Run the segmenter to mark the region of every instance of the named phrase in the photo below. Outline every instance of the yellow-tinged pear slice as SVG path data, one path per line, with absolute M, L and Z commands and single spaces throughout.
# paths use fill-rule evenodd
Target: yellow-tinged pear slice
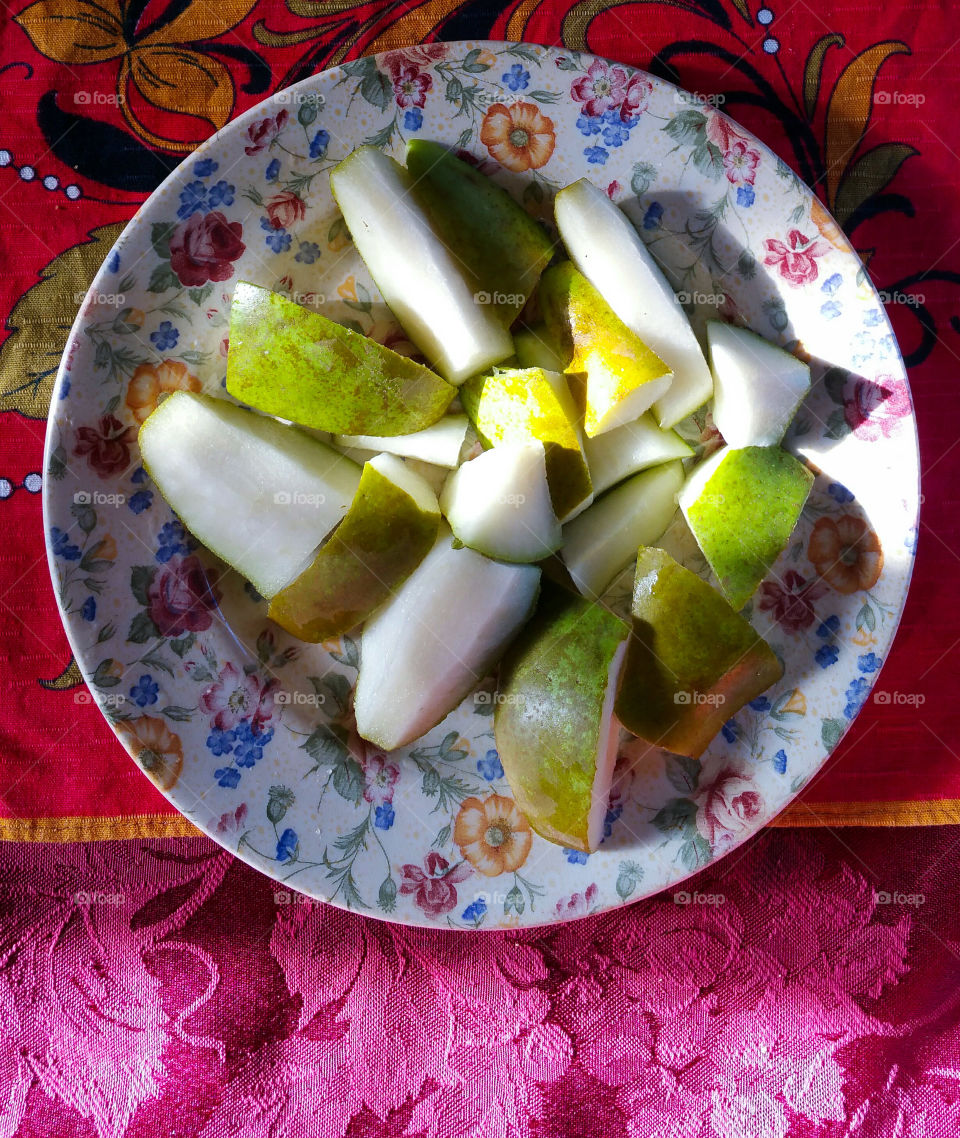
M 667 461 L 692 457 L 695 451 L 674 431 L 659 429 L 651 413 L 646 413 L 638 419 L 595 437 L 584 440 L 584 450 L 588 463 L 595 494 L 599 495 L 632 474 Z
M 437 536 L 441 516 L 435 494 L 428 484 L 395 456 L 382 454 L 365 464 L 358 488 L 347 515 L 317 553 L 311 565 L 271 600 L 268 616 L 299 639 L 314 643 L 343 634 L 362 622 L 402 584 L 432 548 Z
M 365 450 L 377 453 L 391 453 L 407 458 L 413 458 L 450 469 L 458 466 L 470 423 L 465 414 L 448 414 L 429 427 L 414 433 L 387 437 L 371 435 L 339 435 L 333 440 L 339 448 Z
M 499 756 L 516 801 L 536 831 L 549 840 L 588 852 L 596 849 L 601 840 L 620 731 L 613 713 L 619 675 L 629 635 L 629 625 L 602 608 L 547 582 L 533 619 L 507 653 L 501 665 L 494 725 Z

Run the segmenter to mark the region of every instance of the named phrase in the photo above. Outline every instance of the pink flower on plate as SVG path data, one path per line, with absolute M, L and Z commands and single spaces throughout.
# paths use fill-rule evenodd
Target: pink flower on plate
M 583 112 L 588 116 L 597 117 L 612 109 L 619 109 L 627 96 L 628 84 L 628 76 L 625 68 L 615 65 L 611 67 L 606 61 L 598 59 L 591 65 L 586 74 L 573 82 L 571 86 L 571 94 L 574 99 L 583 104 Z
M 620 109 L 622 120 L 639 116 L 647 109 L 653 89 L 651 81 L 639 74 L 635 74 L 629 79 Z
M 808 238 L 799 230 L 793 228 L 788 235 L 788 244 L 776 239 L 766 239 L 764 243 L 767 252 L 764 260 L 764 264 L 778 267 L 780 275 L 791 284 L 798 286 L 814 281 L 818 276 L 819 270 L 815 258 L 823 255 L 828 251 L 829 245 L 820 239 Z
M 189 632 L 206 631 L 212 624 L 212 614 L 221 599 L 220 591 L 211 582 L 199 559 L 193 555 L 172 558 L 166 565 L 159 568 L 147 590 L 148 607 L 147 612 L 163 637 L 178 637 Z
M 288 111 L 284 108 L 275 116 L 265 118 L 249 126 L 246 134 L 250 140 L 249 144 L 245 146 L 245 153 L 249 156 L 255 155 L 270 146 L 285 125 L 289 117 Z
M 907 385 L 904 381 L 890 376 L 881 376 L 874 382 L 861 378 L 856 380 L 852 394 L 845 402 L 844 413 L 846 421 L 856 436 L 866 441 L 875 441 L 881 437 L 890 437 L 898 431 L 904 419 L 913 412 Z
M 561 898 L 556 904 L 555 909 L 558 915 L 565 917 L 577 917 L 589 915 L 593 910 L 598 891 L 596 883 L 591 883 L 583 893 L 574 893 L 568 898 Z
M 727 179 L 732 184 L 737 185 L 746 184 L 753 185 L 755 180 L 757 167 L 760 157 L 759 152 L 749 148 L 745 142 L 736 140 L 723 156 L 723 163 Z
M 242 720 L 249 719 L 254 732 L 258 732 L 273 718 L 275 681 L 264 684 L 257 674 L 246 674 L 229 661 L 220 671 L 217 681 L 205 689 L 199 700 L 199 710 L 211 717 L 211 727 L 226 731 L 231 730 Z
M 216 833 L 227 833 L 239 831 L 247 815 L 248 810 L 246 803 L 242 803 L 235 811 L 222 813 L 216 828 Z
M 388 762 L 385 755 L 380 752 L 374 752 L 367 760 L 364 766 L 366 784 L 363 794 L 364 799 L 375 806 L 380 806 L 392 803 L 395 785 L 400 775 L 399 767 L 394 762 Z
M 384 53 L 383 60 L 391 75 L 395 78 L 405 69 L 410 68 L 418 70 L 446 57 L 448 53 L 448 45 L 444 43 L 419 44 L 418 45 L 390 51 Z
M 424 107 L 427 93 L 431 90 L 433 81 L 431 76 L 421 72 L 413 65 L 408 65 L 398 70 L 394 75 L 393 86 L 397 104 L 400 108 Z
M 757 605 L 759 611 L 773 611 L 775 620 L 785 631 L 794 634 L 810 627 L 818 617 L 812 604 L 827 592 L 826 586 L 818 579 L 808 583 L 804 577 L 794 570 L 788 570 L 781 580 L 767 581 L 760 586 Z
M 763 798 L 751 780 L 728 768 L 720 772 L 713 782 L 701 790 L 694 799 L 697 805 L 696 825 L 700 833 L 712 847 L 730 843 L 746 835 L 753 827 L 754 820 L 763 808 Z
M 447 860 L 434 850 L 425 857 L 424 869 L 408 863 L 402 866 L 401 894 L 414 894 L 415 903 L 428 915 L 435 916 L 449 912 L 456 906 L 458 899 L 455 885 L 470 876 L 471 868 L 465 861 L 451 868 Z
M 611 200 L 615 200 L 617 195 L 621 192 L 621 186 L 618 180 L 613 180 L 607 187 L 606 191 Z

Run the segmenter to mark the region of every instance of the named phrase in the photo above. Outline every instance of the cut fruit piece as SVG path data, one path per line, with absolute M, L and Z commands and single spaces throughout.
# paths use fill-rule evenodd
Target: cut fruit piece
M 624 569 L 634 561 L 639 546 L 654 543 L 667 528 L 676 511 L 676 499 L 684 480 L 682 464 L 677 460 L 640 472 L 608 492 L 578 518 L 564 527 L 562 556 L 576 588 L 586 597 L 592 599 L 601 595 Z
M 357 248 L 386 302 L 415 345 L 449 382 L 456 384 L 513 354 L 512 340 L 491 306 L 477 303 L 468 270 L 447 249 L 414 199 L 414 180 L 408 171 L 372 145 L 358 148 L 332 171 L 329 185 Z
M 584 451 L 587 459 L 595 494 L 598 495 L 632 474 L 670 460 L 690 457 L 695 453 L 675 431 L 658 428 L 652 414 L 645 414 L 633 423 L 629 423 L 584 442 Z
M 560 235 L 575 265 L 593 284 L 621 320 L 666 363 L 675 376 L 669 389 L 653 406 L 661 427 L 670 428 L 709 400 L 713 389 L 710 371 L 693 329 L 666 278 L 625 214 L 598 188 L 584 178 L 559 192 L 555 200 L 555 215 Z
M 505 443 L 541 441 L 545 448 L 548 481 L 554 510 L 561 523 L 587 507 L 592 498 L 592 486 L 577 427 L 577 410 L 563 376 L 540 368 L 496 370 L 492 375 L 475 377 L 461 388 L 461 401 L 485 445 L 496 446 Z
M 561 354 L 570 360 L 565 369 L 580 387 L 586 436 L 592 437 L 634 420 L 667 392 L 672 382 L 672 374 L 665 362 L 628 328 L 584 275 L 569 261 L 550 268 L 543 275 L 538 296 L 541 310 L 551 339 L 561 347 Z
M 457 468 L 469 424 L 468 416 L 461 414 L 452 414 L 443 417 L 431 426 L 414 433 L 388 437 L 369 435 L 338 435 L 334 441 L 338 447 L 353 448 L 414 458 L 442 467 Z
M 490 670 L 534 609 L 541 571 L 533 565 L 510 565 L 487 558 L 468 547 L 454 548 L 450 531 L 443 527 L 435 546 L 390 601 L 366 622 L 361 640 L 361 660 L 354 701 L 358 734 L 387 751 L 411 742 L 441 722 Z
M 773 446 L 780 443 L 799 405 L 810 389 L 810 369 L 806 363 L 747 329 L 711 320 L 707 325 L 707 340 L 714 381 L 715 400 L 713 410 L 714 423 L 728 445 L 735 448 L 751 446 Z
M 618 680 L 630 630 L 627 624 L 602 608 L 547 583 L 533 619 L 502 662 L 494 724 L 496 747 L 516 802 L 537 832 L 550 841 L 591 853 L 600 844 L 619 740 L 619 726 L 613 714 Z
M 302 571 L 317 546 L 347 512 L 360 480 L 361 468 L 320 441 L 297 430 L 223 400 L 186 392 L 172 393 L 140 427 L 139 442 L 144 467 L 169 505 L 195 537 L 250 581 L 263 597 L 272 597 Z
M 697 759 L 727 720 L 783 676 L 783 666 L 769 646 L 717 591 L 660 549 L 640 548 L 632 604 L 633 628 L 616 704 L 616 716 L 627 729 L 651 745 Z
M 546 325 L 541 323 L 528 328 L 522 328 L 515 331 L 513 337 L 518 364 L 521 369 L 540 368 L 557 373 L 563 373 L 570 358 L 564 359 L 560 348 L 552 339 Z
M 268 614 L 277 624 L 304 641 L 317 642 L 343 634 L 363 621 L 402 584 L 434 546 L 441 518 L 436 496 L 428 484 L 394 455 L 382 454 L 365 465 L 354 500 L 344 520 L 321 547 L 311 565 L 292 582 L 273 597 Z
M 752 447 L 737 449 L 724 447 L 694 469 L 679 495 L 679 504 L 689 526 L 730 604 L 738 611 L 746 604 L 786 546 L 812 487 L 814 475 L 807 467 L 780 447 Z
M 304 426 L 336 433 L 405 434 L 427 428 L 442 417 L 457 390 L 431 370 L 272 291 L 243 281 L 236 286 L 231 310 L 226 389 L 239 401 Z
M 447 481 L 441 500 L 442 509 L 457 539 L 487 556 L 513 562 L 534 562 L 545 558 L 560 547 L 561 528 L 552 507 L 547 478 L 544 445 L 538 441 L 495 446 L 461 466 Z
M 412 138 L 407 145 L 406 166 L 415 179 L 416 195 L 442 241 L 461 265 L 468 266 L 479 293 L 485 294 L 504 327 L 509 327 L 535 289 L 540 275 L 552 257 L 553 243 L 548 233 L 508 192 L 438 142 Z

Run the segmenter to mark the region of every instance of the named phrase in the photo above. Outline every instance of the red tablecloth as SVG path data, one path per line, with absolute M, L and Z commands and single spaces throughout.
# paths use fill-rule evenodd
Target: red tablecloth
M 957 25 L 946 5 L 916 2 L 883 8 L 832 1 L 761 7 L 756 0 L 649 2 L 526 0 L 500 7 L 475 0 L 351 4 L 349 0 L 175 0 L 18 0 L 1 14 L 0 305 L 8 324 L 0 352 L 0 836 L 39 843 L 0 847 L 0 1136 L 349 1134 L 698 1135 L 956 1135 L 957 1094 L 956 924 L 951 883 L 960 860 L 955 830 L 932 824 L 960 821 L 960 701 L 953 695 L 958 644 L 955 367 L 960 354 L 960 250 Z M 79 298 L 118 232 L 150 190 L 204 136 L 275 89 L 344 59 L 422 39 L 510 38 L 585 48 L 654 70 L 699 93 L 725 95 L 725 109 L 771 145 L 838 214 L 885 296 L 910 369 L 920 428 L 925 497 L 914 587 L 878 690 L 923 696 L 923 702 L 868 704 L 829 764 L 780 824 L 920 826 L 877 833 L 768 834 L 690 888 L 723 901 L 680 908 L 668 897 L 552 933 L 451 938 L 402 932 L 335 912 L 275 902 L 271 886 L 194 834 L 135 768 L 86 697 L 57 618 L 44 560 L 39 494 L 42 444 L 50 387 Z

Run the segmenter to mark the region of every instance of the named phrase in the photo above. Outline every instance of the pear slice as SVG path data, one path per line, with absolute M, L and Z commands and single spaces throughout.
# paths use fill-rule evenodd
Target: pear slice
M 492 306 L 476 303 L 470 270 L 448 250 L 417 203 L 411 173 L 372 145 L 356 149 L 330 173 L 330 187 L 357 248 L 385 301 L 416 346 L 447 380 L 456 384 L 513 354 L 512 340 Z
M 619 740 L 619 727 L 613 713 L 618 680 L 630 630 L 627 624 L 601 607 L 547 583 L 532 621 L 507 653 L 501 665 L 494 725 L 496 746 L 515 799 L 534 829 L 548 840 L 589 852 L 600 844 Z
M 668 281 L 625 214 L 597 187 L 584 178 L 559 192 L 555 200 L 555 215 L 560 235 L 575 265 L 587 277 L 626 326 L 656 353 L 674 373 L 670 388 L 653 406 L 661 428 L 673 427 L 712 397 L 712 377 L 696 336 Z
M 632 604 L 633 628 L 616 703 L 616 716 L 627 729 L 651 745 L 697 759 L 725 722 L 783 676 L 783 666 L 769 646 L 718 592 L 659 548 L 640 548 Z
M 798 407 L 810 389 L 810 369 L 806 363 L 747 329 L 717 321 L 709 321 L 707 325 L 707 340 L 714 381 L 715 397 L 713 411 L 714 423 L 728 445 L 735 448 L 751 446 L 773 446 L 780 443 Z
M 545 323 L 552 337 L 570 359 L 565 370 L 581 387 L 585 434 L 592 437 L 636 419 L 669 390 L 673 376 L 666 364 L 624 324 L 582 273 L 570 262 L 564 262 L 547 270 L 542 277 L 538 296 Z
M 443 526 L 435 546 L 390 601 L 368 620 L 362 633 L 360 666 L 354 701 L 357 729 L 361 737 L 388 751 L 411 742 L 441 722 L 491 669 L 534 609 L 541 571 L 533 565 L 510 565 L 494 561 L 466 547 L 454 548 L 450 531 Z
M 571 577 L 579 592 L 591 599 L 601 596 L 622 571 L 635 560 L 638 547 L 658 540 L 670 523 L 676 511 L 676 499 L 684 481 L 682 463 L 677 460 L 638 473 L 605 494 L 575 520 L 564 527 L 562 556 Z
M 160 404 L 139 429 L 139 443 L 144 467 L 169 505 L 195 537 L 249 580 L 264 597 L 270 598 L 298 575 L 320 542 L 347 512 L 360 480 L 361 468 L 322 442 L 298 430 L 220 399 L 188 392 L 175 392 Z
M 382 454 L 365 464 L 357 491 L 346 517 L 319 550 L 311 565 L 272 599 L 268 614 L 277 624 L 304 641 L 317 642 L 343 634 L 363 621 L 405 581 L 434 545 L 441 522 L 437 498 L 430 486 L 394 455 Z
M 227 378 L 227 392 L 244 403 L 304 426 L 335 433 L 404 434 L 425 429 L 440 419 L 456 394 L 455 388 L 426 367 L 287 299 L 284 295 L 246 282 L 238 282 L 231 307 Z
M 363 449 L 379 453 L 386 453 L 418 459 L 434 465 L 453 469 L 458 465 L 469 425 L 468 417 L 463 414 L 450 414 L 425 429 L 409 434 L 393 436 L 353 435 L 338 435 L 335 440 L 336 445 L 352 449 Z
M 723 448 L 693 470 L 679 496 L 679 504 L 690 528 L 730 604 L 738 611 L 750 599 L 788 542 L 811 489 L 815 475 L 782 447 Z
M 516 357 L 520 368 L 525 369 L 537 367 L 556 373 L 563 373 L 569 361 L 569 355 L 565 360 L 559 345 L 554 342 L 545 324 L 540 323 L 528 328 L 520 328 L 514 331 L 513 335 Z
M 544 228 L 504 189 L 439 143 L 422 139 L 412 139 L 407 144 L 406 164 L 415 181 L 417 199 L 427 213 L 437 233 L 459 263 L 470 268 L 479 294 L 485 294 L 504 327 L 509 327 L 535 289 L 540 276 L 552 257 L 554 243 Z
M 554 511 L 561 522 L 573 517 L 592 501 L 592 486 L 577 427 L 578 412 L 563 376 L 540 368 L 496 370 L 492 375 L 474 377 L 460 389 L 461 401 L 485 445 L 494 446 L 510 442 L 541 441 L 545 448 L 548 480 Z
M 463 464 L 447 481 L 441 499 L 441 507 L 457 539 L 487 556 L 513 562 L 535 562 L 547 557 L 560 547 L 561 528 L 552 507 L 547 477 L 544 445 L 539 440 L 498 446 Z
M 647 413 L 635 421 L 584 441 L 584 451 L 587 459 L 595 494 L 599 494 L 634 473 L 671 460 L 691 457 L 695 452 L 676 432 L 659 428 L 651 414 Z

